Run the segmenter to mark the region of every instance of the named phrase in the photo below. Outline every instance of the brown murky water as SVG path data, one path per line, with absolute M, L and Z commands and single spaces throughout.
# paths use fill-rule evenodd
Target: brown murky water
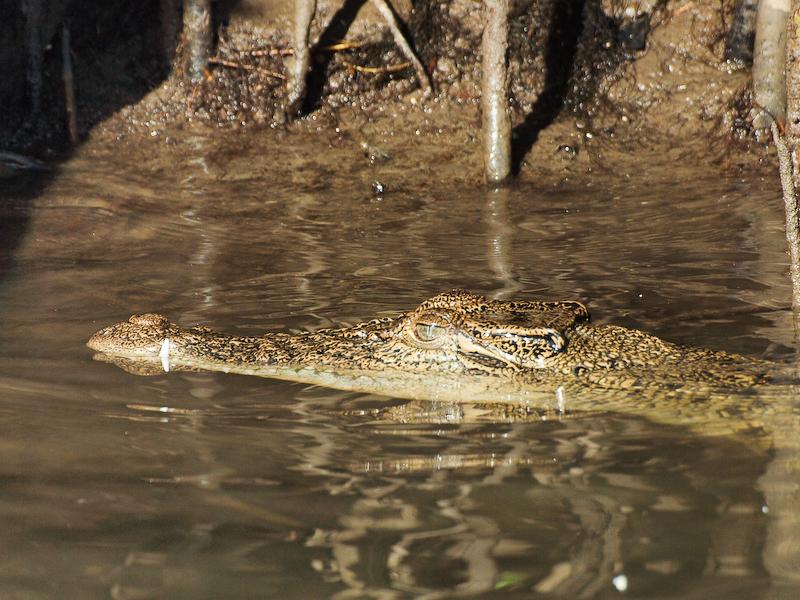
M 593 173 L 590 183 L 528 184 L 498 192 L 458 184 L 458 163 L 407 172 L 399 159 L 372 166 L 356 151 L 297 141 L 266 151 L 258 135 L 220 142 L 210 134 L 188 135 L 177 145 L 89 146 L 45 182 L 6 183 L 0 210 L 5 222 L 0 293 L 0 598 L 321 598 L 490 597 L 787 598 L 799 596 L 797 538 L 780 547 L 770 499 L 797 485 L 798 470 L 780 471 L 800 457 L 790 447 L 767 452 L 746 435 L 706 437 L 679 424 L 658 424 L 639 414 L 596 414 L 560 420 L 500 422 L 421 405 L 434 416 L 401 423 L 383 409 L 403 402 L 264 379 L 181 372 L 144 379 L 93 359 L 83 343 L 94 330 L 139 311 L 158 310 L 184 325 L 201 323 L 239 334 L 327 326 L 405 310 L 425 297 L 454 286 L 498 294 L 586 300 L 597 321 L 640 327 L 674 341 L 788 361 L 793 342 L 777 181 L 720 177 L 713 168 L 678 171 L 673 165 L 643 173 Z M 379 178 L 390 192 L 375 197 L 369 184 Z M 779 399 L 797 408 L 796 397 Z

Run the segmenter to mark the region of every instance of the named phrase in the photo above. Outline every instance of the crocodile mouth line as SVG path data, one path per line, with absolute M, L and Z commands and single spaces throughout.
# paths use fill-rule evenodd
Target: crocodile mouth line
M 508 369 L 519 370 L 520 366 L 514 358 L 501 350 L 481 343 L 471 336 L 461 336 L 458 342 L 457 353 L 467 360 L 474 362 L 491 369 Z
M 472 362 L 491 369 L 499 369 L 510 368 L 517 369 L 517 366 L 494 356 L 477 352 L 458 352 L 459 356 L 463 357 L 467 361 Z

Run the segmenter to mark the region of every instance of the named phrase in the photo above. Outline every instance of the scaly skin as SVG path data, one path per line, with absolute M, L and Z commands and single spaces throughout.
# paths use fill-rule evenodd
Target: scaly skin
M 159 314 L 133 315 L 128 321 L 97 331 L 86 345 L 139 372 L 157 370 L 159 358 L 165 369 L 198 369 L 237 372 L 413 398 L 461 396 L 474 379 L 480 391 L 472 399 L 500 390 L 504 395 L 528 388 L 551 389 L 576 383 L 604 389 L 641 389 L 655 387 L 670 391 L 687 385 L 708 388 L 748 388 L 765 382 L 769 363 L 723 352 L 679 346 L 636 330 L 610 325 L 592 326 L 585 306 L 576 302 L 494 301 L 459 289 L 427 299 L 414 311 L 349 327 L 293 335 L 280 333 L 254 337 L 230 337 L 200 326 L 184 330 Z

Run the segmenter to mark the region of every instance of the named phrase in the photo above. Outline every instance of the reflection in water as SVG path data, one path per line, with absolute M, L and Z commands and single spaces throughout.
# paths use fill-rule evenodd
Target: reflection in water
M 510 221 L 508 210 L 508 200 L 509 190 L 504 187 L 487 191 L 486 210 L 488 251 L 487 255 L 489 267 L 500 284 L 500 288 L 491 293 L 492 299 L 507 299 L 522 288 L 514 274 L 512 254 L 512 246 L 514 229 Z
M 788 597 L 796 593 L 791 591 L 795 585 L 800 585 L 800 502 L 800 454 L 796 445 L 779 444 L 763 476 L 759 479 L 758 484 L 764 493 L 765 501 L 762 510 L 770 515 L 763 554 L 764 566 L 776 581 L 768 598 Z M 776 438 L 782 440 L 800 440 L 800 406 L 795 402 L 794 418 L 784 416 L 770 419 L 769 425 Z
M 641 529 L 641 518 L 651 512 L 685 513 L 697 510 L 676 479 L 668 492 L 659 493 L 656 472 L 646 475 L 615 471 L 620 449 L 610 444 L 608 425 L 622 445 L 642 443 L 643 422 L 579 420 L 546 423 L 551 429 L 547 445 L 532 437 L 531 425 L 542 424 L 537 415 L 531 423 L 517 416 L 498 431 L 481 406 L 463 405 L 460 419 L 454 421 L 452 409 L 421 402 L 410 403 L 421 417 L 418 432 L 428 431 L 438 412 L 452 439 L 436 452 L 387 461 L 368 459 L 348 469 L 345 485 L 335 485 L 329 493 L 356 495 L 334 529 L 315 532 L 307 544 L 331 549 L 331 562 L 317 566 L 349 588 L 335 597 L 393 597 L 393 589 L 433 598 L 483 594 L 507 585 L 568 598 L 591 597 L 611 587 L 641 586 L 642 566 L 638 553 L 656 557 L 661 553 L 659 538 L 636 543 L 626 531 Z M 747 569 L 753 560 L 753 531 L 739 503 L 731 512 L 723 501 L 717 521 L 706 524 L 706 538 L 683 530 L 670 535 L 691 537 L 691 553 L 670 559 L 645 561 L 644 570 L 665 577 L 676 575 L 693 565 L 714 564 L 722 576 L 736 564 L 738 576 L 755 575 Z M 319 437 L 318 429 L 311 434 L 319 444 L 304 451 L 315 459 L 299 468 L 315 476 L 327 467 L 331 478 L 342 478 L 341 467 L 330 458 L 343 452 L 330 444 L 334 436 Z M 374 412 L 382 418 L 372 425 L 375 433 L 405 437 L 413 433 L 406 427 L 396 425 L 396 410 Z M 464 455 L 459 447 L 468 443 L 461 436 L 501 439 L 503 451 Z M 528 537 L 525 529 L 536 523 L 562 523 L 543 558 L 538 537 Z M 648 457 L 660 469 L 669 469 L 671 449 Z M 508 570 L 508 564 L 536 560 L 545 570 Z M 505 503 L 499 512 L 486 510 L 499 490 L 505 490 Z M 408 404 L 397 407 L 407 426 L 415 414 Z M 431 572 L 432 551 L 445 574 Z M 521 510 L 514 507 L 516 500 L 529 499 Z M 490 430 L 469 429 L 482 422 Z
M 573 598 L 632 597 L 797 597 L 798 399 L 784 388 L 758 400 L 762 426 L 747 432 L 747 409 L 721 417 L 698 403 L 673 408 L 670 422 L 657 424 L 663 405 L 631 415 L 620 397 L 612 412 L 576 413 L 569 397 L 564 410 L 499 409 L 490 405 L 407 402 L 253 378 L 179 372 L 139 378 L 92 359 L 82 342 L 97 328 L 136 312 L 155 311 L 239 334 L 321 327 L 400 311 L 451 287 L 496 288 L 499 296 L 538 290 L 550 298 L 587 299 L 598 321 L 636 326 L 675 341 L 782 360 L 791 355 L 782 245 L 770 242 L 783 219 L 762 182 L 710 180 L 669 167 L 663 179 L 595 182 L 594 187 L 512 188 L 491 192 L 436 186 L 390 161 L 370 166 L 341 158 L 348 148 L 320 154 L 317 140 L 274 151 L 255 136 L 219 141 L 201 137 L 188 144 L 119 149 L 85 146 L 27 211 L 12 269 L 0 288 L 0 484 L 3 552 L 0 596 L 50 599 L 67 589 L 74 597 L 253 597 L 269 593 L 302 598 L 488 597 L 492 594 Z M 374 179 L 404 183 L 379 202 L 367 190 Z M 590 408 L 608 412 L 613 399 L 602 398 Z
M 800 484 L 798 445 L 777 444 L 773 457 L 758 484 L 765 496 L 764 510 L 770 514 L 763 556 L 764 564 L 769 573 L 779 582 L 788 581 L 800 584 Z M 791 297 L 790 278 L 786 276 L 785 265 L 781 262 L 770 261 L 767 256 L 785 254 L 785 240 L 779 227 L 775 226 L 774 218 L 765 207 L 760 205 L 745 207 L 735 201 L 732 205 L 733 210 L 740 212 L 749 223 L 748 234 L 757 241 L 759 247 L 770 251 L 759 253 L 752 267 L 777 293 L 784 295 L 781 304 L 785 305 Z M 780 440 L 800 440 L 800 423 L 797 402 L 793 401 L 794 414 L 765 414 L 767 428 Z M 788 345 L 790 332 L 794 332 L 794 348 L 800 349 L 800 329 L 789 310 L 780 315 L 782 338 Z M 757 305 L 767 301 L 759 290 L 741 290 L 741 294 Z M 787 592 L 782 583 L 777 583 L 766 597 L 782 598 Z M 795 374 L 799 371 L 795 354 Z

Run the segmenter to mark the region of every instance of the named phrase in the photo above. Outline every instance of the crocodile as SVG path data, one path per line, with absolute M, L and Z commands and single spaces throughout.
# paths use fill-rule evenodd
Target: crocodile
M 349 327 L 294 334 L 272 333 L 256 337 L 232 337 L 204 327 L 182 328 L 159 314 L 132 315 L 127 321 L 102 329 L 89 338 L 88 346 L 97 351 L 95 358 L 110 361 L 135 374 L 153 374 L 173 370 L 213 370 L 262 376 L 410 399 L 404 403 L 389 402 L 371 411 L 373 418 L 401 423 L 521 422 L 579 417 L 599 412 L 631 413 L 706 436 L 732 436 L 773 459 L 761 483 L 770 520 L 763 562 L 774 578 L 796 583 L 798 579 L 800 524 L 797 515 L 800 476 L 798 450 L 800 435 L 800 404 L 795 375 L 785 366 L 726 352 L 681 346 L 637 330 L 591 323 L 586 307 L 578 302 L 498 301 L 458 289 L 430 298 L 410 312 Z M 432 462 L 409 457 L 398 469 L 500 464 L 496 455 L 437 457 Z M 512 453 L 509 462 L 524 460 Z M 394 465 L 381 463 L 381 468 L 394 469 Z
M 749 390 L 768 382 L 774 366 L 768 362 L 727 352 L 681 346 L 632 328 L 593 324 L 584 304 L 574 301 L 495 300 L 463 290 L 453 290 L 425 300 L 417 308 L 394 317 L 376 319 L 349 327 L 291 334 L 279 333 L 241 337 L 222 334 L 203 326 L 184 329 L 158 313 L 139 314 L 95 333 L 86 344 L 100 354 L 96 358 L 108 360 L 139 374 L 178 370 L 212 370 L 262 376 L 406 398 L 464 401 L 528 401 L 532 394 L 584 388 L 633 391 L 657 388 L 667 393 L 679 390 Z

